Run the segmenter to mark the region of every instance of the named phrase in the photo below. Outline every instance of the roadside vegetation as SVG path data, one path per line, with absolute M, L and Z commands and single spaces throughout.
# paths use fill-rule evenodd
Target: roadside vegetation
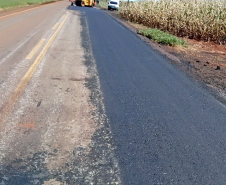
M 99 4 L 100 8 L 104 9 L 108 9 L 108 0 L 99 0 Z
M 226 0 L 145 0 L 147 1 L 142 1 L 125 4 L 120 7 L 120 12 L 121 16 L 130 21 L 137 23 L 142 24 L 151 28 L 156 28 L 161 30 L 165 32 L 168 32 L 176 36 L 205 41 L 213 41 L 222 44 L 226 44 Z
M 176 46 L 181 46 L 179 45 L 186 47 L 187 47 L 187 43 L 183 40 L 179 39 L 179 38 L 168 33 L 162 32 L 161 30 L 155 29 L 150 29 L 152 28 L 148 29 L 139 30 L 138 33 L 139 34 L 143 35 L 152 40 L 158 43 L 165 45 Z
M 57 0 L 0 0 L 0 9 L 8 9 L 14 7 L 18 7 L 30 5 L 36 4 L 49 3 L 47 2 L 59 1 Z

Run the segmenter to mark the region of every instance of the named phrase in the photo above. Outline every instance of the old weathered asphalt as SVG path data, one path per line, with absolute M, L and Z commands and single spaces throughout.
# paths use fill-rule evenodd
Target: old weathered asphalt
M 113 135 L 114 144 L 116 145 L 116 155 L 119 162 L 122 184 L 140 184 L 145 185 L 162 184 L 166 185 L 173 184 L 199 185 L 216 184 L 225 184 L 226 180 L 226 108 L 205 90 L 200 87 L 199 84 L 189 78 L 169 63 L 169 60 L 152 49 L 139 39 L 135 34 L 131 32 L 101 10 L 88 8 L 73 7 L 72 10 L 79 11 L 83 14 L 83 18 L 87 20 L 93 53 L 96 63 L 104 98 L 105 107 Z

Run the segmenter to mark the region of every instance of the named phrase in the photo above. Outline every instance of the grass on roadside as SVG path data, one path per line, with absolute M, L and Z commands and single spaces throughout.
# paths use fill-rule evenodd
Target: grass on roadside
M 180 45 L 186 47 L 188 46 L 186 42 L 186 41 L 179 39 L 179 38 L 168 33 L 166 33 L 160 30 L 156 29 L 148 28 L 150 29 L 143 29 L 138 31 L 138 34 L 140 34 L 160 44 L 173 46 L 177 46 Z
M 14 7 L 18 7 L 30 5 L 36 4 L 40 4 L 54 1 L 58 1 L 56 0 L 0 0 L 0 9 L 8 9 Z
M 99 7 L 103 9 L 108 9 L 108 0 L 99 0 Z

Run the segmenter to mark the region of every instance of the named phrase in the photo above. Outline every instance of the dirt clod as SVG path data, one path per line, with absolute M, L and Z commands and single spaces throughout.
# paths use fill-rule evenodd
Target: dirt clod
M 215 70 L 221 70 L 220 66 L 217 66 Z

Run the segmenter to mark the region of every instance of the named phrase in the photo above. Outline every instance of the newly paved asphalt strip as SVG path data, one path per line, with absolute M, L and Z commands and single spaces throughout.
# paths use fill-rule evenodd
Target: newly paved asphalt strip
M 129 185 L 133 184 L 152 185 L 156 184 L 173 185 L 190 185 L 225 184 L 226 178 L 226 108 L 220 103 L 209 93 L 175 67 L 170 64 L 168 59 L 152 49 L 135 35 L 101 10 L 89 8 L 73 7 L 72 10 L 81 12 L 83 19 L 87 20 L 93 53 L 97 67 L 102 91 L 104 96 L 104 101 L 113 136 L 114 143 L 116 147 L 116 155 L 119 162 L 122 184 Z

